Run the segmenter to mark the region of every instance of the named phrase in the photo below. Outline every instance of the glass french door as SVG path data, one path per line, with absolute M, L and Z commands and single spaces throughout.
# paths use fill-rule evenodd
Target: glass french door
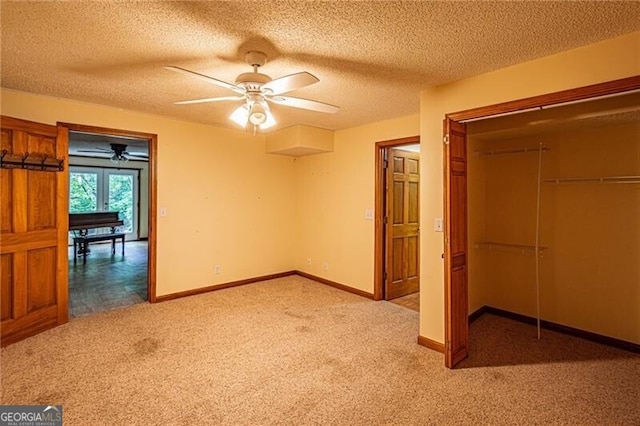
M 138 239 L 138 180 L 139 171 L 126 169 L 108 169 L 72 166 L 69 169 L 69 194 L 70 198 L 69 207 L 70 213 L 105 211 L 118 211 L 120 219 L 124 221 L 122 231 L 127 233 L 126 240 L 133 240 Z

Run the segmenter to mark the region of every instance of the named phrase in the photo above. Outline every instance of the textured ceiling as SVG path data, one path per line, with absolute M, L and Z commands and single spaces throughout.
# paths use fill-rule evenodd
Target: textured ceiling
M 278 106 L 272 108 L 281 128 L 300 123 L 330 129 L 340 129 L 419 112 L 419 90 L 639 30 L 640 30 L 640 2 L 595 1 L 495 2 L 334 1 L 330 2 L 284 1 L 188 2 L 109 2 L 1 1 L 1 81 L 2 87 L 129 109 L 232 128 L 228 117 L 238 102 L 174 105 L 177 100 L 234 95 L 228 90 L 163 69 L 166 64 L 186 68 L 232 83 L 237 75 L 251 70 L 243 60 L 246 50 L 263 50 L 270 60 L 260 70 L 274 78 L 305 70 L 320 78 L 319 83 L 287 94 L 341 106 L 340 112 L 331 115 Z

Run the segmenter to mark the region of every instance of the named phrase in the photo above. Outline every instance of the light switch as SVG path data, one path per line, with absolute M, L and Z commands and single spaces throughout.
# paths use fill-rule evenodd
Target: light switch
M 373 220 L 374 218 L 374 210 L 372 209 L 366 209 L 365 212 L 365 220 Z
M 436 218 L 434 224 L 434 230 L 437 232 L 443 232 L 443 219 L 441 218 Z
M 160 208 L 160 217 L 166 217 L 167 215 L 167 209 L 165 207 L 161 207 L 163 208 Z

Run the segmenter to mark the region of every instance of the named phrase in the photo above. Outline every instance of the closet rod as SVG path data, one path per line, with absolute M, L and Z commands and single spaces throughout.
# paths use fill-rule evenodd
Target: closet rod
M 576 178 L 551 178 L 545 179 L 542 181 L 546 183 L 557 184 L 576 184 L 585 183 L 608 184 L 636 184 L 640 183 L 640 176 L 608 176 L 606 177 Z
M 543 146 L 541 147 L 528 147 L 516 149 L 500 149 L 485 151 L 475 151 L 475 154 L 481 156 L 487 156 L 500 155 L 511 154 L 526 153 L 543 151 L 549 151 L 549 148 Z
M 484 241 L 475 243 L 475 248 L 483 249 L 487 249 L 491 250 L 495 248 L 498 249 L 509 249 L 521 252 L 523 255 L 527 252 L 535 252 L 537 246 L 533 245 L 525 245 L 517 244 L 503 243 L 491 241 Z M 541 252 L 549 248 L 544 246 L 539 246 L 537 251 Z

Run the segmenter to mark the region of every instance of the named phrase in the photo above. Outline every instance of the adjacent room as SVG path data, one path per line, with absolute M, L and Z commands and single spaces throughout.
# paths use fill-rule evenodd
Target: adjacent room
M 640 424 L 637 390 L 640 386 L 640 143 L 640 1 L 463 2 L 408 1 L 2 2 L 0 18 L 0 113 L 1 117 L 0 220 L 1 405 L 27 405 L 61 413 L 65 424 L 416 424 Z

